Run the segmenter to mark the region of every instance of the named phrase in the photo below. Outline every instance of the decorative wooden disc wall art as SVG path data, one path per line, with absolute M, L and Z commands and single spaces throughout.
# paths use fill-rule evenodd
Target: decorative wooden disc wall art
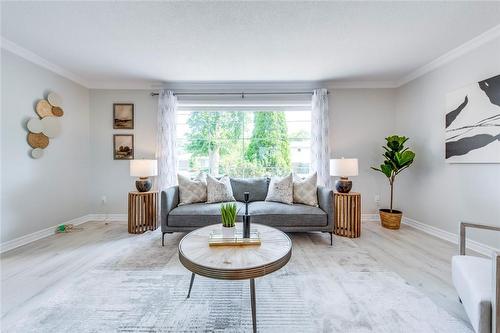
M 32 158 L 37 159 L 43 156 L 44 150 L 49 144 L 49 138 L 55 138 L 61 133 L 61 124 L 58 118 L 63 116 L 64 112 L 62 108 L 62 99 L 56 92 L 50 92 L 47 97 L 47 99 L 42 99 L 37 102 L 35 109 L 35 113 L 39 116 L 30 118 L 27 123 L 27 128 L 29 132 L 27 138 L 28 143 L 33 149 L 31 153 Z

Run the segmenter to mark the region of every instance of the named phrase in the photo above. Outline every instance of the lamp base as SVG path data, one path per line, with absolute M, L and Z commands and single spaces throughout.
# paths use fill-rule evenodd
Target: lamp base
M 341 178 L 335 181 L 335 187 L 338 193 L 349 193 L 352 188 L 352 181 L 348 180 L 348 178 L 346 177 L 339 177 Z
M 139 192 L 146 192 L 150 190 L 152 186 L 152 183 L 150 179 L 146 177 L 140 177 L 139 180 L 136 180 L 136 187 Z

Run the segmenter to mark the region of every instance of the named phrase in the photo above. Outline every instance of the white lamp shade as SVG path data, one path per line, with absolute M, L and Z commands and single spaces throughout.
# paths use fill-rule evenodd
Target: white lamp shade
M 333 176 L 347 177 L 350 176 L 358 176 L 358 159 L 347 159 L 341 158 L 343 159 L 330 159 L 330 175 Z
M 130 174 L 131 176 L 140 177 L 144 177 L 157 176 L 157 161 L 155 160 L 131 160 L 130 163 Z

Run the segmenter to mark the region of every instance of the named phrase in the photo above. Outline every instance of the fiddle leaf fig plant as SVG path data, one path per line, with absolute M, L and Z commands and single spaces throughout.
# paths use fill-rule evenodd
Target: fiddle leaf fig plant
M 390 197 L 390 212 L 393 213 L 393 196 L 394 184 L 396 176 L 411 165 L 413 162 L 416 154 L 404 145 L 410 139 L 404 136 L 393 135 L 386 138 L 386 146 L 382 147 L 385 151 L 383 155 L 385 159 L 379 167 L 372 167 L 372 169 L 381 172 L 387 177 L 389 181 L 391 194 Z

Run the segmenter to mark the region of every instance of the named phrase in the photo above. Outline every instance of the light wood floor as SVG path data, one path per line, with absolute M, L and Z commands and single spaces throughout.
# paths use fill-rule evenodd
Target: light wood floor
M 402 225 L 400 230 L 390 230 L 383 228 L 376 222 L 364 222 L 362 228 L 362 234 L 360 238 L 354 240 L 359 246 L 365 249 L 381 264 L 396 272 L 410 284 L 418 289 L 430 298 L 438 305 L 455 317 L 470 325 L 462 305 L 459 301 L 451 280 L 451 256 L 458 254 L 458 245 L 443 240 L 429 235 L 406 225 Z M 481 255 L 469 250 L 466 254 Z
M 0 255 L 1 275 L 1 319 L 22 320 L 23 308 L 30 304 L 38 304 L 50 296 L 51 292 L 77 275 L 90 269 L 109 257 L 114 255 L 133 242 L 135 235 L 128 235 L 125 222 L 88 222 L 81 226 L 85 230 L 51 236 Z M 352 240 L 359 246 L 366 250 L 380 263 L 401 276 L 410 284 L 416 287 L 430 298 L 438 305 L 460 320 L 468 323 L 467 317 L 458 299 L 451 282 L 450 264 L 452 255 L 457 254 L 457 246 L 426 234 L 407 226 L 402 226 L 401 230 L 395 231 L 384 229 L 376 222 L 364 222 L 362 228 L 362 237 Z M 176 247 L 182 234 L 166 235 L 166 246 Z M 157 231 L 159 245 L 161 241 L 161 232 Z M 329 243 L 329 235 L 324 234 L 325 242 Z

